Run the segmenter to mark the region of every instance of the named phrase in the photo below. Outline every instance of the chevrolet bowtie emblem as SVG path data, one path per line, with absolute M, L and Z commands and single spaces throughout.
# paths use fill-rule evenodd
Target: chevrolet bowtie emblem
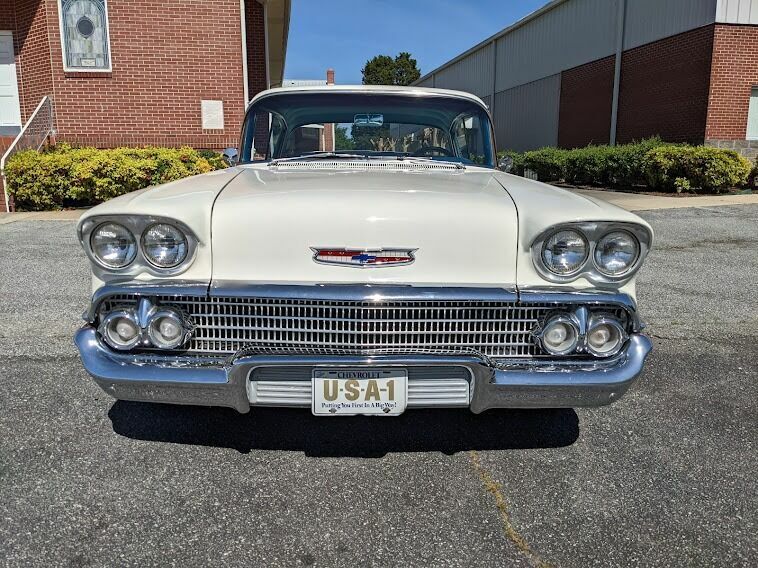
M 312 259 L 317 263 L 361 268 L 412 264 L 415 259 L 414 254 L 417 249 L 403 248 L 359 249 L 353 249 L 326 247 L 310 247 L 314 254 Z

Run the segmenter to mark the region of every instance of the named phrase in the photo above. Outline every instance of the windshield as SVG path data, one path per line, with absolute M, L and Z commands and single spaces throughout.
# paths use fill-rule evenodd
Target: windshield
M 316 158 L 324 156 L 349 159 L 367 159 L 375 157 L 421 158 L 494 167 L 495 155 L 490 121 L 485 109 L 472 101 L 455 97 L 364 93 L 285 93 L 265 97 L 251 107 L 247 114 L 242 135 L 241 162 L 253 162 L 287 158 Z

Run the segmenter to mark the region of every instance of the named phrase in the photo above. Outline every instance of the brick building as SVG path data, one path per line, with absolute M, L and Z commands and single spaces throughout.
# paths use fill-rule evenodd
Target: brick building
M 0 150 L 12 140 L 45 96 L 52 97 L 57 140 L 104 147 L 127 145 L 188 146 L 217 149 L 237 145 L 246 102 L 262 89 L 282 83 L 289 22 L 290 0 L 35 0 L 0 0 Z
M 492 109 L 499 147 L 526 150 L 544 146 L 578 147 L 589 144 L 620 143 L 657 135 L 667 140 L 709 144 L 736 149 L 750 158 L 758 155 L 758 0 L 554 0 L 532 14 L 422 77 L 416 84 L 466 90 L 481 96 Z

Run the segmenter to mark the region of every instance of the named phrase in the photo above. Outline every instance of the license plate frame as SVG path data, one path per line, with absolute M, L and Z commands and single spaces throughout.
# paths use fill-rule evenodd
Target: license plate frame
M 313 369 L 312 376 L 311 410 L 315 416 L 354 416 L 358 415 L 377 416 L 397 416 L 403 413 L 407 406 L 408 380 L 407 368 L 397 367 L 358 368 L 344 367 L 325 367 Z

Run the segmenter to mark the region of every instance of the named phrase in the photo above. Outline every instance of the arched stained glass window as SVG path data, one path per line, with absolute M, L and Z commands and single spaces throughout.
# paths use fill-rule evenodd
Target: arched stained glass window
M 65 68 L 69 70 L 109 70 L 111 66 L 109 49 L 106 0 L 60 0 L 60 8 Z

